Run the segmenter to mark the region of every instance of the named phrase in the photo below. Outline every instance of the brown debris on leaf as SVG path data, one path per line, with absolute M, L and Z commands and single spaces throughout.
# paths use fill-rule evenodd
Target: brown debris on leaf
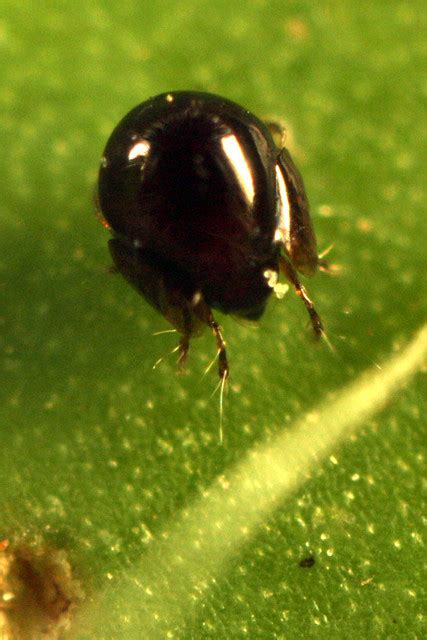
M 57 640 L 62 632 L 69 628 L 77 605 L 82 599 L 82 590 L 79 582 L 73 577 L 71 566 L 64 551 L 50 548 L 43 545 L 25 545 L 13 547 L 7 540 L 2 540 L 0 545 L 0 640 Z

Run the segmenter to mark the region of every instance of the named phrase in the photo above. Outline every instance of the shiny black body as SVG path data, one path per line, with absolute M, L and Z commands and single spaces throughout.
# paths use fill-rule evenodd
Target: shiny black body
M 116 267 L 181 333 L 181 358 L 185 359 L 190 337 L 207 324 L 213 330 L 224 362 L 219 374 L 225 376 L 228 371 L 224 342 L 211 308 L 250 319 L 259 319 L 278 278 L 271 276 L 284 271 L 308 306 L 312 306 L 296 275 L 296 270 L 312 274 L 318 265 L 315 239 L 302 180 L 286 149 L 277 149 L 267 126 L 246 110 L 231 101 L 209 94 L 193 92 L 174 92 L 160 95 L 137 106 L 119 123 L 108 141 L 100 169 L 98 198 L 101 212 L 113 233 L 110 248 Z M 318 320 L 317 333 L 321 332 L 320 319 L 309 307 L 310 315 Z

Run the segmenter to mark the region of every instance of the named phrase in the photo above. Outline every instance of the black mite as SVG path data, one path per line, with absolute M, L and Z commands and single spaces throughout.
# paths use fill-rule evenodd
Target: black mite
M 223 384 L 228 376 L 229 368 L 223 335 L 211 309 L 257 321 L 262 315 L 271 292 L 279 288 L 278 279 L 281 271 L 306 305 L 316 337 L 323 335 L 322 323 L 297 274 L 313 275 L 322 263 L 319 259 L 303 181 L 287 149 L 276 147 L 272 135 L 276 125 L 266 125 L 247 110 L 227 99 L 211 94 L 178 90 L 152 98 L 132 109 L 115 128 L 106 146 L 99 173 L 98 201 L 100 211 L 113 235 L 109 247 L 116 268 L 181 334 L 179 345 L 181 368 L 185 365 L 191 338 L 208 326 L 215 336 L 218 351 L 219 375 Z

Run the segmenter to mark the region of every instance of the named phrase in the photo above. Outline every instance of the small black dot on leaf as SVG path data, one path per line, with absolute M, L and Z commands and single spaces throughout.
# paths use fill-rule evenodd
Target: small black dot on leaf
M 309 568 L 313 567 L 315 563 L 315 559 L 313 555 L 311 555 L 304 558 L 299 562 L 299 566 L 303 568 Z

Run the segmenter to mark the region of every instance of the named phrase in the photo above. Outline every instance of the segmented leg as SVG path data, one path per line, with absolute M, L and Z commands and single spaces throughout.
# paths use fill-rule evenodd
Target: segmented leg
M 210 324 L 211 328 L 216 339 L 218 350 L 218 365 L 219 377 L 223 379 L 227 378 L 229 373 L 229 368 L 226 351 L 226 345 L 224 340 L 218 323 L 214 320 L 212 315 L 212 320 Z
M 219 325 L 214 318 L 212 311 L 203 299 L 202 299 L 197 302 L 193 309 L 193 312 L 197 318 L 210 327 L 215 337 L 218 350 L 218 368 L 219 376 L 223 381 L 229 376 L 229 368 L 226 350 L 226 345 Z
M 184 334 L 180 339 L 179 344 L 178 373 L 185 373 L 187 362 L 190 343 L 190 334 Z
M 220 381 L 217 388 L 220 388 L 220 413 L 219 436 L 219 441 L 221 445 L 223 442 L 223 403 L 224 393 L 229 375 L 229 368 L 226 350 L 226 345 L 219 325 L 214 318 L 212 311 L 203 299 L 200 297 L 193 308 L 193 312 L 196 317 L 211 328 L 216 340 L 218 352 L 218 370 Z
M 313 330 L 316 338 L 320 338 L 324 333 L 323 324 L 315 308 L 313 303 L 309 297 L 305 288 L 299 281 L 297 273 L 289 261 L 285 257 L 281 256 L 280 259 L 280 266 L 281 270 L 293 286 L 297 294 L 304 303 L 309 314 Z

